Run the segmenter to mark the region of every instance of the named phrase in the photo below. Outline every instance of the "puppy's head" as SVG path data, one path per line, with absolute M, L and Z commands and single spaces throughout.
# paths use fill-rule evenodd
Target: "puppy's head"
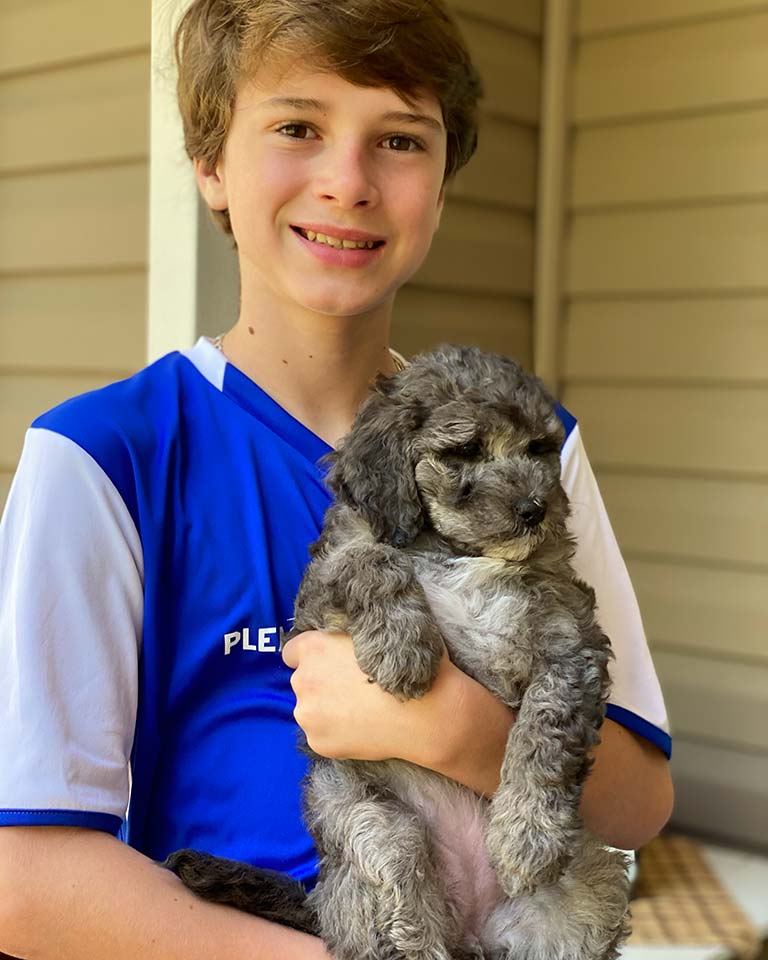
M 391 378 L 379 379 L 361 409 L 351 431 L 334 455 L 329 479 L 338 498 L 364 515 L 378 539 L 403 547 L 429 526 L 463 553 L 524 561 L 547 540 L 563 534 L 568 507 L 560 483 L 560 449 L 565 435 L 552 401 L 540 381 L 508 359 L 471 348 L 445 347 L 415 358 L 407 368 Z

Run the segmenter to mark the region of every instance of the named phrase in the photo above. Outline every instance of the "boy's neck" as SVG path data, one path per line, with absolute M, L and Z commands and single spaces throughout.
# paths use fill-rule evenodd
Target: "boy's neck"
M 351 426 L 358 408 L 377 373 L 394 373 L 397 367 L 388 349 L 391 304 L 386 304 L 378 311 L 364 317 L 348 318 L 325 317 L 309 314 L 278 316 L 267 310 L 248 311 L 244 305 L 237 323 L 224 336 L 222 348 L 227 359 L 253 380 L 289 413 L 334 448 Z

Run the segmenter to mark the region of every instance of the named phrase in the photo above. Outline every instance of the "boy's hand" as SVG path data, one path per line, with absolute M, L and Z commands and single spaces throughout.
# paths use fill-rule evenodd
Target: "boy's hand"
M 445 654 L 432 688 L 422 699 L 400 702 L 370 681 L 358 666 L 350 636 L 337 632 L 308 631 L 288 641 L 283 650 L 283 660 L 294 671 L 290 681 L 297 700 L 294 716 L 306 735 L 310 747 L 320 755 L 340 759 L 380 760 L 392 758 L 405 759 L 426 766 L 434 766 L 439 731 L 446 735 L 445 719 L 451 716 L 460 695 L 461 677 L 466 679 Z

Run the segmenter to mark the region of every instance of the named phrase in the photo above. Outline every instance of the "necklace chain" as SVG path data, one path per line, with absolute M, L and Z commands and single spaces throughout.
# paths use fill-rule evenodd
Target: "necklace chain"
M 397 353 L 390 348 L 390 354 L 394 363 L 398 373 L 405 369 L 406 363 Z M 213 345 L 219 352 L 224 353 L 223 346 L 223 340 L 227 333 L 221 333 L 212 340 Z

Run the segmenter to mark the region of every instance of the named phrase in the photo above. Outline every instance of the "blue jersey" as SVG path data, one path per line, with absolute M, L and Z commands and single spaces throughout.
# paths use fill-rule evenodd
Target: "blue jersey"
M 330 499 L 319 460 L 331 449 L 221 355 L 206 339 L 190 351 L 168 355 L 132 378 L 67 402 L 38 419 L 30 429 L 0 531 L 0 682 L 11 695 L 0 709 L 0 824 L 68 824 L 112 831 L 155 860 L 188 846 L 287 872 L 311 883 L 317 871 L 316 853 L 300 817 L 300 789 L 306 761 L 299 749 L 290 674 L 279 653 L 281 634 L 290 628 L 295 595 Z M 564 450 L 564 486 L 587 509 L 581 521 L 589 554 L 580 571 L 609 601 L 604 610 L 622 625 L 617 635 L 600 615 L 617 653 L 610 715 L 667 749 L 666 716 L 634 601 L 572 419 L 563 414 L 570 435 Z

